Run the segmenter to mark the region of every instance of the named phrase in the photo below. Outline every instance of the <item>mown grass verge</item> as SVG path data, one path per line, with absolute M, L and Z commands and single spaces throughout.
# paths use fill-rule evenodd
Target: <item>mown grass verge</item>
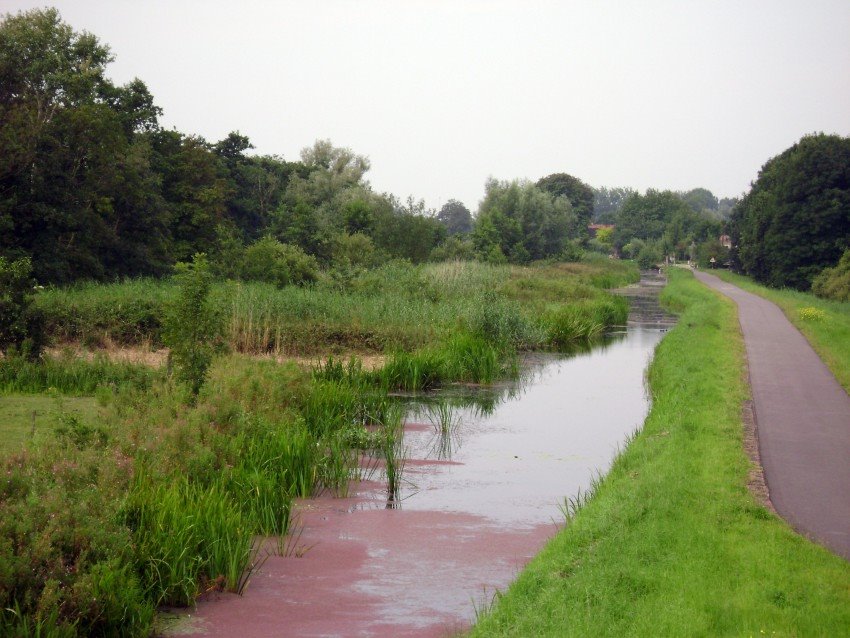
M 749 278 L 723 270 L 711 273 L 746 290 L 766 298 L 778 305 L 790 320 L 805 336 L 845 389 L 850 393 L 850 302 L 841 302 L 822 299 L 812 294 L 790 289 L 774 289 L 759 285 Z
M 648 376 L 654 403 L 642 431 L 638 433 L 584 506 L 478 622 L 471 636 L 826 636 L 846 634 L 850 623 L 850 564 L 795 534 L 785 523 L 756 503 L 745 487 L 749 464 L 742 446 L 741 402 L 748 396 L 743 372 L 744 352 L 733 305 L 696 282 L 688 272 L 673 271 L 663 297 L 669 306 L 681 312 L 680 324 L 659 345 Z

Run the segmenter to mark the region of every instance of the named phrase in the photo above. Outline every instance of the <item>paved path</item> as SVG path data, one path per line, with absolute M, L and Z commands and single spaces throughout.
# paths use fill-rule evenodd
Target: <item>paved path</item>
M 696 278 L 736 301 L 746 347 L 759 442 L 759 450 L 771 501 L 779 514 L 801 533 L 850 560 L 850 398 L 804 337 L 788 320 L 775 304 L 706 273 L 695 272 Z

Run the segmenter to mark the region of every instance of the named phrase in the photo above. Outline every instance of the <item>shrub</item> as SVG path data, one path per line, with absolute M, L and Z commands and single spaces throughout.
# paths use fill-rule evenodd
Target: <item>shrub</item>
M 638 266 L 642 269 L 650 269 L 656 266 L 661 260 L 661 253 L 657 248 L 651 245 L 645 245 L 640 250 L 637 256 L 637 260 Z
M 39 356 L 43 343 L 43 321 L 41 313 L 32 306 L 32 293 L 34 281 L 31 277 L 32 266 L 29 258 L 23 258 L 11 262 L 0 256 L 0 351 L 6 352 L 11 348 L 33 359 Z
M 847 249 L 836 266 L 824 269 L 820 274 L 815 277 L 812 284 L 812 292 L 819 297 L 841 301 L 850 301 L 850 249 Z
M 272 237 L 267 236 L 259 240 L 247 248 L 245 252 L 242 274 L 245 279 L 269 282 L 281 287 L 289 285 L 301 285 L 314 282 L 318 278 L 319 266 L 315 258 L 307 254 L 298 246 L 282 243 Z
M 178 299 L 169 309 L 165 321 L 163 339 L 171 349 L 170 360 L 175 366 L 177 379 L 188 384 L 193 396 L 197 395 L 204 381 L 209 367 L 215 354 L 223 349 L 222 328 L 221 316 L 209 301 L 209 293 L 212 282 L 212 277 L 206 257 L 202 254 L 196 254 L 192 264 L 181 263 L 177 265 L 180 288 Z

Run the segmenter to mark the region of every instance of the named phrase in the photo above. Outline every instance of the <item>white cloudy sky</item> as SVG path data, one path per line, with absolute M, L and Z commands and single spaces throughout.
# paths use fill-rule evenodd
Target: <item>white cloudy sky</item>
M 677 0 L 590 1 L 334 0 L 293 2 L 58 0 L 53 4 L 76 30 L 88 30 L 110 45 L 116 57 L 109 74 L 118 83 L 141 77 L 165 112 L 162 124 L 215 141 L 235 129 L 249 136 L 258 151 L 297 160 L 300 149 L 323 137 L 371 158 L 370 181 L 377 190 L 421 197 L 435 209 L 453 197 L 476 209 L 486 177 L 536 179 L 553 172 L 568 172 L 595 186 L 687 189 L 701 185 L 724 197 L 744 193 L 764 162 L 806 134 L 820 131 L 850 136 L 850 2 L 846 0 Z M 0 12 L 43 6 L 44 2 L 0 0 Z

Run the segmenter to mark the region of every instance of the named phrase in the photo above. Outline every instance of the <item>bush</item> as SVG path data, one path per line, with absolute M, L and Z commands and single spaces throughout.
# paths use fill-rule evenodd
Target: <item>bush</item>
M 457 260 L 466 261 L 474 259 L 475 253 L 475 248 L 473 242 L 469 239 L 456 236 L 450 236 L 431 251 L 430 261 L 442 261 Z
M 245 279 L 272 283 L 280 287 L 291 285 L 301 285 L 315 282 L 318 277 L 319 268 L 318 263 L 314 257 L 305 253 L 300 247 L 282 243 L 272 237 L 267 236 L 259 240 L 247 248 L 245 252 L 242 274 Z
M 32 293 L 34 281 L 31 277 L 32 266 L 29 258 L 24 258 L 11 262 L 0 256 L 0 351 L 5 352 L 11 348 L 31 359 L 37 358 L 42 350 L 44 333 L 42 313 L 32 306 Z
M 206 258 L 203 254 L 196 254 L 192 264 L 177 264 L 180 287 L 179 297 L 166 314 L 163 339 L 171 349 L 170 360 L 176 367 L 176 376 L 179 380 L 188 384 L 193 396 L 197 395 L 204 381 L 209 367 L 215 354 L 224 349 L 221 316 L 209 302 L 209 293 L 212 283 L 212 276 Z
M 837 265 L 833 267 L 824 269 L 813 281 L 812 288 L 812 292 L 819 297 L 841 301 L 850 301 L 850 248 L 844 252 L 844 253 Z
M 637 260 L 638 266 L 642 269 L 650 269 L 656 266 L 661 260 L 661 253 L 655 246 L 647 245 L 641 248 L 637 256 Z
M 381 258 L 371 238 L 364 234 L 358 232 L 353 234 L 340 234 L 335 237 L 333 243 L 333 263 L 337 266 L 372 267 L 380 264 Z

